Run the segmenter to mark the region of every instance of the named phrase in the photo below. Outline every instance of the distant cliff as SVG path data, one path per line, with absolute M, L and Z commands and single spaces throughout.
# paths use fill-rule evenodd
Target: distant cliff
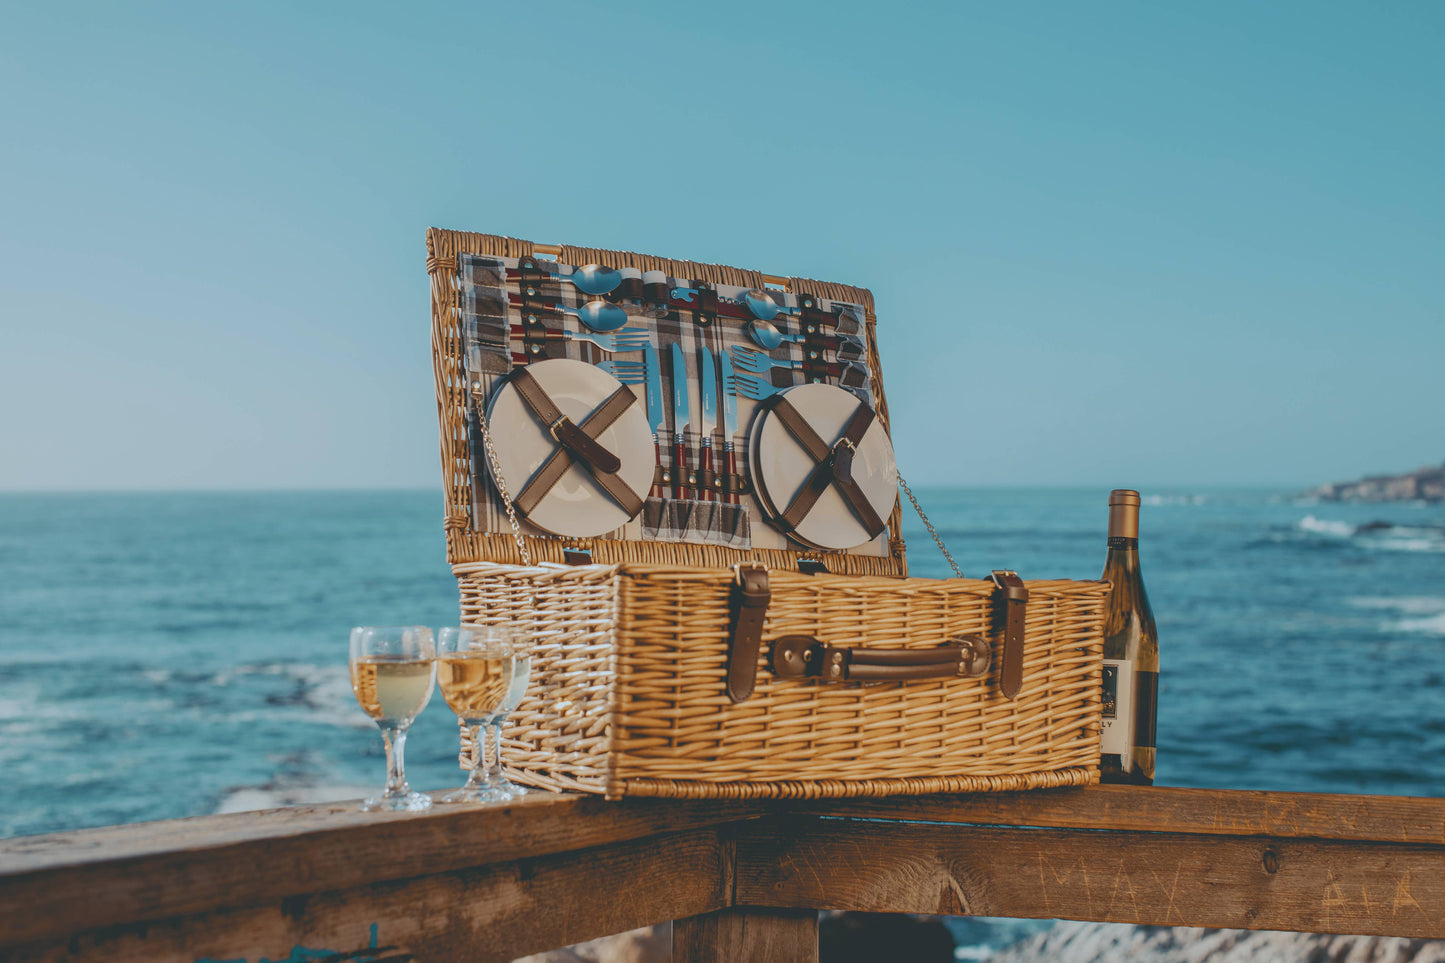
M 1305 493 L 1309 496 L 1332 501 L 1359 501 L 1370 502 L 1423 500 L 1429 502 L 1445 502 L 1445 465 L 1435 467 L 1423 467 L 1412 472 L 1398 475 L 1368 477 L 1355 482 L 1327 484 Z

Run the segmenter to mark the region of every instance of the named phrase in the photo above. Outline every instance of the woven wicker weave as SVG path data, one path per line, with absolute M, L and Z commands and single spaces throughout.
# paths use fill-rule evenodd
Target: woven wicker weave
M 1105 582 L 1029 581 L 1023 689 L 1013 702 L 998 691 L 1002 638 L 996 626 L 995 587 L 991 581 L 907 579 L 898 508 L 890 516 L 891 557 L 828 554 L 831 575 L 801 575 L 798 560 L 818 553 L 759 550 L 750 553 L 687 543 L 525 537 L 534 565 L 525 565 L 512 534 L 472 531 L 472 472 L 454 278 L 458 253 L 513 257 L 533 253 L 529 241 L 432 229 L 428 234 L 434 350 L 446 493 L 448 557 L 459 580 L 463 623 L 520 623 L 536 639 L 529 692 L 506 726 L 504 759 L 511 778 L 534 786 L 605 794 L 727 798 L 805 798 L 1039 788 L 1097 781 L 1102 620 L 1109 586 Z M 806 634 L 834 644 L 883 648 L 932 647 L 960 634 L 982 635 L 991 641 L 994 667 L 986 677 L 844 685 L 772 677 L 764 641 L 753 697 L 735 705 L 725 693 L 733 563 L 758 560 L 769 568 L 772 594 L 763 639 Z M 664 270 L 674 276 L 761 288 L 768 279 L 757 272 L 608 251 L 563 247 L 558 260 Z M 864 289 L 791 278 L 791 290 L 865 305 L 879 413 L 887 425 L 871 295 Z M 598 564 L 561 566 L 564 548 L 588 548 Z
M 1030 581 L 1023 693 L 1013 702 L 999 695 L 995 672 L 985 678 L 841 685 L 775 680 L 760 658 L 757 691 L 749 701 L 733 705 L 724 692 L 731 571 L 644 565 L 524 566 L 472 563 L 458 566 L 464 622 L 519 622 L 535 630 L 534 684 L 507 727 L 506 761 L 515 778 L 536 786 L 624 795 L 688 797 L 816 797 L 1034 788 L 1094 782 L 1098 755 L 1100 627 L 1108 585 L 1100 582 Z M 802 633 L 855 645 L 886 647 L 928 646 L 965 632 L 993 637 L 993 582 L 806 575 L 777 571 L 763 638 Z

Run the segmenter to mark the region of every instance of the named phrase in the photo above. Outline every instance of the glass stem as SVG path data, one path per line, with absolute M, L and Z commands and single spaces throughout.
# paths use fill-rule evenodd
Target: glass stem
M 410 791 L 404 775 L 404 753 L 407 731 L 405 727 L 383 727 L 382 732 L 386 751 L 387 767 L 387 779 L 385 797 L 390 798 L 407 795 Z
M 501 784 L 504 780 L 502 768 L 502 747 L 501 743 L 502 733 L 502 716 L 494 716 L 489 723 L 493 736 L 495 750 L 490 772 L 490 781 L 495 784 Z
M 469 775 L 463 788 L 469 789 L 484 788 L 490 781 L 488 776 L 485 755 L 485 735 L 482 724 L 467 722 L 467 726 L 472 742 L 472 751 Z

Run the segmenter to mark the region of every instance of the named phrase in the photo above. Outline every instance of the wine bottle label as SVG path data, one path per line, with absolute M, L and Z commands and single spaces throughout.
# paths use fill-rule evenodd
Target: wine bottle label
M 1114 754 L 1120 756 L 1122 770 L 1127 772 L 1132 768 L 1135 710 L 1135 669 L 1132 661 L 1104 659 L 1103 664 L 1103 703 L 1100 751 L 1104 755 Z
M 1138 545 L 1138 538 L 1119 536 L 1110 536 L 1108 539 L 1108 547 L 1112 549 L 1137 549 Z
M 1156 742 L 1158 672 L 1141 670 L 1137 674 L 1137 682 L 1136 686 L 1139 702 L 1135 738 L 1135 745 L 1142 748 L 1155 748 Z

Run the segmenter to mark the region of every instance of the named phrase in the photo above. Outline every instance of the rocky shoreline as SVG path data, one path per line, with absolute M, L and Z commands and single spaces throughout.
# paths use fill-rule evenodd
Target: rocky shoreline
M 1445 963 L 1445 942 L 1391 937 L 1355 936 L 1187 927 L 1164 927 L 1061 921 L 1052 929 L 988 957 L 988 963 L 1113 963 L 1122 959 L 1142 963 L 1344 963 Z
M 1422 501 L 1434 503 L 1445 501 L 1445 465 L 1422 467 L 1411 472 L 1395 475 L 1370 476 L 1353 482 L 1326 484 L 1306 492 L 1305 496 L 1330 501 L 1384 502 L 1389 501 Z
M 1445 941 L 1382 937 L 1061 921 L 1047 931 L 982 958 L 985 963 L 1146 963 L 1420 963 L 1445 963 Z M 935 919 L 884 914 L 826 914 L 820 934 L 820 963 L 929 963 L 954 959 L 943 927 Z M 666 924 L 526 958 L 513 963 L 664 963 L 671 958 L 670 926 Z M 930 922 L 938 932 L 926 929 Z

